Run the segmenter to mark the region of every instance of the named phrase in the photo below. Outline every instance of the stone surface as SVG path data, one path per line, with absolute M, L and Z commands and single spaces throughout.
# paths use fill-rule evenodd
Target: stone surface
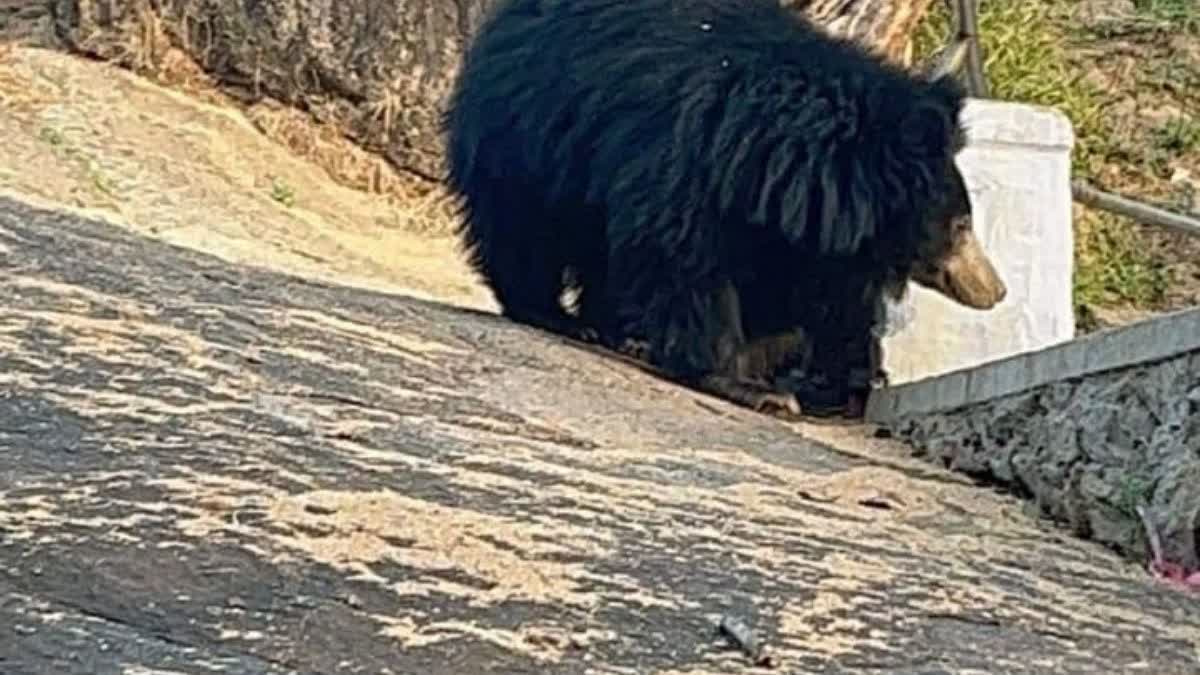
M 780 672 L 833 673 L 1196 673 L 1200 638 L 1196 599 L 1155 584 L 1144 572 L 1093 545 L 1040 526 L 1015 501 L 912 458 L 897 443 L 818 443 L 791 426 L 661 382 L 638 370 L 479 312 L 235 265 L 76 216 L 0 199 L 0 651 L 4 675 L 137 672 L 336 673 L 763 673 L 713 635 L 712 619 L 729 612 L 749 623 L 773 652 Z
M 1042 513 L 1069 525 L 1075 531 L 1144 561 L 1148 555 L 1146 534 L 1136 510 L 1142 504 L 1163 540 L 1165 557 L 1190 569 L 1200 569 L 1200 348 L 1167 358 L 1037 386 L 1022 392 L 937 412 L 925 411 L 894 416 L 889 425 L 923 455 L 944 462 L 948 467 L 1008 485 L 1035 500 Z

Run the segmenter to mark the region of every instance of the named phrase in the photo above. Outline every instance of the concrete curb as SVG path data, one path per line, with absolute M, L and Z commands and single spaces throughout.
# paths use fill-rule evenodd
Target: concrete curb
M 947 411 L 1010 395 L 1055 382 L 1169 358 L 1185 352 L 1200 350 L 1200 308 L 1192 308 L 1103 331 L 1036 351 L 1020 354 L 974 367 L 875 391 L 869 398 L 865 415 L 866 421 L 878 424 L 888 424 L 909 415 Z

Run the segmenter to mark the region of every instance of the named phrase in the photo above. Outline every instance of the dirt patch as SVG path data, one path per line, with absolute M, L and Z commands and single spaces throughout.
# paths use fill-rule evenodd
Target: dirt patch
M 495 308 L 490 293 L 480 286 L 462 258 L 445 221 L 431 225 L 427 206 L 340 186 L 326 172 L 264 136 L 239 112 L 159 87 L 120 68 L 41 49 L 9 48 L 0 67 L 0 134 L 6 139 L 6 151 L 0 161 L 0 181 L 6 190 L 86 213 L 169 242 L 210 252 L 231 261 L 264 266 L 310 278 L 332 280 L 378 290 L 398 291 L 480 309 Z

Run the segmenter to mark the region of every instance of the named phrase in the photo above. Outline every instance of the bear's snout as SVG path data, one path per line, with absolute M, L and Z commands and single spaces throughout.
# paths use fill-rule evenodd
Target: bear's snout
M 938 289 L 952 299 L 973 309 L 986 310 L 991 309 L 1003 301 L 1007 294 L 1006 285 L 976 236 L 969 229 L 958 234 L 959 238 L 949 258 L 940 265 Z

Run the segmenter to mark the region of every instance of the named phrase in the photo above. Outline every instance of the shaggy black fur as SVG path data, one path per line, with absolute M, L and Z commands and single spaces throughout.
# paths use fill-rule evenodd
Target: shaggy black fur
M 576 335 L 593 330 L 613 344 L 632 334 L 648 339 L 650 362 L 685 380 L 727 373 L 746 338 L 806 320 L 800 297 L 852 296 L 857 288 L 903 285 L 917 264 L 936 259 L 949 248 L 946 213 L 970 209 L 953 159 L 963 142 L 958 120 L 964 94 L 951 78 L 927 83 L 868 55 L 851 43 L 831 39 L 772 0 L 503 0 L 492 10 L 466 54 L 445 118 L 448 141 L 449 186 L 463 197 L 465 246 L 509 318 Z M 580 289 L 574 317 L 559 302 L 568 284 Z

